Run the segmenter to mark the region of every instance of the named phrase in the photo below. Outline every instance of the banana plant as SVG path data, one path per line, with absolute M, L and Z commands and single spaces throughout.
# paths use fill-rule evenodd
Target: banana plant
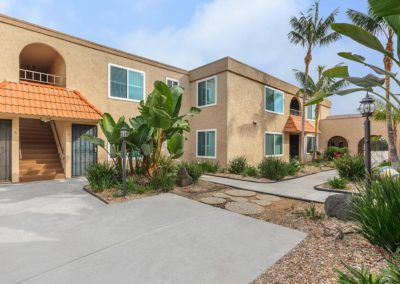
M 143 156 L 143 165 L 148 175 L 152 177 L 158 168 L 162 151 L 162 145 L 166 142 L 167 149 L 169 154 L 172 159 L 176 159 L 182 156 L 184 151 L 184 144 L 185 138 L 183 134 L 190 131 L 189 123 L 186 117 L 195 115 L 201 110 L 192 106 L 188 114 L 180 115 L 183 93 L 183 88 L 179 86 L 175 86 L 170 89 L 163 81 L 155 81 L 154 85 L 154 89 L 148 97 L 146 101 L 141 101 L 139 108 L 140 115 L 130 119 L 132 130 L 132 135 L 137 141 L 128 140 L 139 148 Z

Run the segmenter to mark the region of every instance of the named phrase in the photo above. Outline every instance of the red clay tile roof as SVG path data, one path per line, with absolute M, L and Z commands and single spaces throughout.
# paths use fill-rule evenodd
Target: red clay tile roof
M 284 128 L 284 132 L 296 133 L 300 133 L 302 128 L 301 127 L 301 116 L 289 115 L 289 117 Z M 305 132 L 308 133 L 313 133 L 315 132 L 315 128 L 314 127 L 311 123 L 306 120 L 305 123 Z
M 44 117 L 70 119 L 87 120 L 99 120 L 103 113 L 88 101 L 77 91 L 68 90 L 62 87 L 22 81 L 18 83 L 6 81 L 0 82 L 0 113 L 4 113 L 24 115 L 28 115 Z

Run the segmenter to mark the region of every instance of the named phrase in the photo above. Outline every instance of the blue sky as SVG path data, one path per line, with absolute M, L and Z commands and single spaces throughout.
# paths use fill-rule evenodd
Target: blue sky
M 292 69 L 304 69 L 304 50 L 300 47 L 291 45 L 287 39 L 287 34 L 290 30 L 288 23 L 290 17 L 309 8 L 314 0 L 206 0 L 121 0 L 107 1 L 101 0 L 71 1 L 51 0 L 0 0 L 0 12 L 15 17 L 109 46 L 117 48 L 166 63 L 187 69 L 194 68 L 225 56 L 230 56 L 289 82 L 296 83 Z M 344 61 L 335 54 L 341 51 L 351 51 L 365 56 L 371 62 L 378 65 L 382 64 L 381 56 L 346 39 L 342 40 L 326 48 L 314 50 L 312 66 L 313 73 L 317 65 L 326 65 L 330 67 Z M 362 11 L 366 10 L 366 0 L 321 0 L 321 14 L 326 15 L 336 8 L 340 8 L 339 23 L 348 21 L 344 13 L 348 7 Z M 363 93 L 344 97 L 333 97 L 333 114 L 355 113 Z M 351 74 L 359 76 L 366 75 L 370 71 L 354 64 L 344 62 L 350 66 Z

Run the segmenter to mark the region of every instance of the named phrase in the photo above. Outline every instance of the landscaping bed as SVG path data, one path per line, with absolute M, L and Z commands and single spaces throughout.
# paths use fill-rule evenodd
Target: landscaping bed
M 363 265 L 369 267 L 373 272 L 377 272 L 386 265 L 378 248 L 372 245 L 363 237 L 357 233 L 353 223 L 325 217 L 319 212 L 323 212 L 323 204 L 312 205 L 307 202 L 252 192 L 250 196 L 233 196 L 242 191 L 246 195 L 250 192 L 248 191 L 234 189 L 234 195 L 230 195 L 232 188 L 226 187 L 218 189 L 217 185 L 208 184 L 209 190 L 191 190 L 191 187 L 181 188 L 175 188 L 172 192 L 178 195 L 198 201 L 214 201 L 206 198 L 219 198 L 225 201 L 212 206 L 223 208 L 231 202 L 236 205 L 241 202 L 255 204 L 257 208 L 261 207 L 262 212 L 256 214 L 240 213 L 248 216 L 305 232 L 309 235 L 293 250 L 256 279 L 253 283 L 336 283 L 337 275 L 333 268 L 345 269 L 344 264 L 359 267 Z M 244 209 L 240 206 L 230 210 L 237 212 Z M 254 202 L 258 200 L 265 200 L 264 206 Z M 257 240 L 262 242 L 262 236 Z M 203 185 L 195 185 L 198 187 Z
M 345 188 L 341 188 L 343 189 L 333 187 L 327 182 L 320 185 L 315 186 L 314 188 L 317 190 L 331 192 L 343 193 L 348 194 L 354 194 L 358 193 L 358 188 L 356 183 L 352 182 L 348 182 L 345 186 Z

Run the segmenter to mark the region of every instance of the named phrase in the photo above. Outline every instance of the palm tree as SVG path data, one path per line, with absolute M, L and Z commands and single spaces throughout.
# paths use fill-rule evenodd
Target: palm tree
M 369 8 L 368 15 L 354 10 L 349 9 L 346 13 L 353 23 L 354 24 L 366 30 L 376 36 L 383 35 L 386 37 L 386 51 L 393 55 L 393 38 L 394 34 L 392 29 L 388 26 L 383 18 L 375 15 L 372 9 Z M 386 102 L 386 113 L 385 117 L 386 121 L 388 135 L 389 153 L 391 162 L 398 166 L 399 164 L 399 160 L 397 152 L 396 141 L 397 132 L 395 132 L 394 127 L 392 109 L 390 104 Z M 385 71 L 391 72 L 392 67 L 393 63 L 390 57 L 385 54 L 383 60 Z M 390 99 L 390 82 L 391 80 L 389 75 L 386 75 L 385 80 L 386 98 L 389 102 Z
M 318 81 L 313 80 L 310 75 L 306 81 L 305 78 L 305 73 L 301 71 L 295 69 L 294 71 L 296 79 L 301 87 L 298 92 L 298 94 L 303 93 L 307 93 L 311 99 L 304 105 L 316 105 L 315 110 L 315 133 L 314 131 L 315 142 L 313 150 L 313 160 L 315 160 L 317 154 L 318 148 L 318 142 L 319 124 L 320 116 L 321 104 L 327 94 L 334 93 L 342 89 L 348 85 L 347 81 L 341 80 L 336 81 L 332 78 L 324 76 L 323 73 L 326 67 L 327 66 L 320 66 L 320 64 L 317 68 L 318 77 Z M 307 80 L 307 91 L 304 85 Z
M 306 48 L 306 55 L 304 59 L 305 65 L 304 88 L 302 110 L 302 131 L 301 135 L 302 143 L 302 161 L 305 162 L 306 152 L 304 145 L 305 131 L 304 132 L 305 124 L 305 104 L 308 94 L 309 67 L 312 60 L 312 52 L 315 47 L 326 46 L 340 39 L 340 34 L 331 30 L 331 24 L 335 22 L 335 18 L 338 13 L 338 9 L 336 9 L 325 19 L 319 16 L 319 1 L 317 0 L 311 8 L 306 13 L 300 12 L 300 17 L 291 17 L 290 24 L 293 30 L 289 32 L 288 37 L 291 43 L 302 46 Z
M 387 122 L 388 117 L 387 116 L 387 105 L 384 101 L 380 100 L 378 100 L 374 103 L 376 104 L 376 109 L 372 117 L 373 120 L 378 121 L 383 121 Z M 394 138 L 395 141 L 397 141 L 397 128 L 400 123 L 400 113 L 398 112 L 392 112 L 394 113 L 390 113 L 392 122 Z

